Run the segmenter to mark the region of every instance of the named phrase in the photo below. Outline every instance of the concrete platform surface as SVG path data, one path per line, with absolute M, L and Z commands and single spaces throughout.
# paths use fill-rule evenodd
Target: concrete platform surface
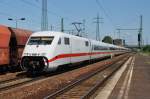
M 108 97 L 106 98 L 109 99 L 150 99 L 150 56 L 145 56 L 138 54 L 137 55 L 136 53 L 135 58 L 133 58 L 132 63 L 128 66 L 126 66 L 126 68 L 120 77 L 120 78 L 114 86 L 112 91 L 110 93 Z M 104 97 L 98 97 L 95 99 L 104 99 Z M 105 96 L 105 92 L 103 95 Z M 108 84 L 109 86 L 111 85 L 109 84 Z M 108 89 L 107 92 L 108 94 Z

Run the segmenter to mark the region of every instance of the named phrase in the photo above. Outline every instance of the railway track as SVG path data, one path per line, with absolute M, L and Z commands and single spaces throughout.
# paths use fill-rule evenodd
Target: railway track
M 23 78 L 15 77 L 13 78 L 0 81 L 0 86 L 1 88 L 2 84 L 11 82 L 17 80 L 22 79 Z
M 22 85 L 33 80 L 32 78 L 13 78 L 15 79 L 11 79 L 6 81 L 0 82 L 0 91 L 4 91 L 5 90 L 16 87 L 20 85 Z
M 57 74 L 61 74 L 59 72 L 61 71 L 56 72 L 58 73 L 50 73 L 49 75 L 49 73 L 45 75 L 36 76 L 35 78 L 35 76 L 33 77 L 23 76 L 22 74 L 18 74 L 20 75 L 15 77 L 17 78 L 14 78 L 3 80 L 0 81 L 0 92 L 4 94 L 4 93 L 9 92 L 15 94 L 12 89 L 17 89 L 18 91 L 18 89 L 27 87 L 28 88 L 26 85 L 34 82 L 37 81 L 38 81 L 48 78 L 46 77 L 50 77 Z M 104 66 L 104 68 L 100 68 L 102 69 L 98 72 L 98 71 L 90 75 L 87 75 L 86 78 L 84 77 L 81 79 L 80 79 L 74 83 L 73 86 L 73 87 L 72 86 L 72 85 L 69 85 L 70 87 L 69 87 L 67 88 L 71 90 L 70 88 L 71 87 L 71 88 L 76 87 L 78 87 L 75 85 L 82 83 L 82 81 L 85 82 L 83 81 L 89 78 L 90 79 L 90 77 L 94 76 L 94 75 L 99 73 L 100 72 L 101 72 L 109 67 L 114 67 L 112 66 Z M 56 96 L 54 95 L 51 97 L 54 97 L 63 99 L 60 97 L 66 97 L 68 96 L 64 94 L 66 93 L 64 92 L 68 92 L 66 91 L 62 91 L 62 94 L 66 96 L 59 95 L 61 96 L 57 95 Z M 128 56 L 126 55 L 122 55 L 124 56 L 120 56 L 112 62 L 109 63 L 115 63 L 118 59 L 119 61 L 121 57 L 122 60 L 122 58 Z M 103 75 L 102 73 L 99 79 L 107 77 L 107 73 L 104 73 Z M 87 80 L 88 83 L 86 84 L 88 85 L 84 84 L 86 85 L 82 84 L 85 86 L 90 86 L 91 83 L 89 83 L 90 80 Z M 52 98 L 50 97 L 49 96 L 49 94 L 48 97 L 44 97 L 46 98 Z M 66 89 L 64 87 L 64 89 L 60 89 L 63 90 L 68 90 Z M 82 89 L 78 91 L 83 91 L 81 90 L 85 88 L 81 88 Z M 69 96 L 67 97 L 72 97 L 73 96 Z M 84 96 L 82 95 L 78 97 Z M 79 88 L 75 89 L 78 90 Z M 55 79 L 55 78 L 56 77 L 52 78 Z M 32 84 L 30 85 L 34 86 Z M 86 90 L 85 94 L 87 92 Z M 55 81 L 54 83 L 56 83 Z M 107 61 L 106 62 L 107 64 Z M 74 91 L 73 92 L 74 94 Z
M 105 82 L 108 78 L 112 76 L 115 72 L 116 71 L 123 65 L 130 56 L 128 55 L 129 56 L 125 57 L 118 61 L 112 64 L 107 66 L 102 70 L 98 70 L 92 73 L 81 78 L 74 82 L 59 90 L 58 90 L 55 92 L 43 98 L 46 99 L 70 99 L 72 98 L 77 99 L 81 98 L 79 99 L 86 99 L 90 97 L 88 96 L 90 96 L 99 88 L 101 84 Z
M 8 73 L 1 75 L 0 76 L 0 82 L 6 81 L 7 80 L 14 79 L 18 76 L 22 77 L 21 76 L 20 74 L 24 73 L 22 71 L 20 72 Z
M 31 83 L 35 81 L 41 80 L 51 76 L 57 74 L 57 72 L 55 73 L 49 73 L 51 74 L 47 73 L 45 75 L 43 74 L 44 75 L 41 74 L 37 75 L 39 74 L 35 75 L 29 75 L 29 78 L 27 75 L 29 74 L 24 73 L 26 72 L 20 72 L 18 73 L 15 73 L 15 75 L 21 75 L 19 76 L 14 77 L 14 73 L 12 78 L 9 77 L 9 79 L 0 80 L 0 92 L 3 91 L 4 91 L 18 87 L 22 86 L 26 84 Z M 22 74 L 18 74 L 20 73 L 21 73 Z
M 30 77 L 22 76 L 24 77 L 18 77 L 6 80 L 0 82 L 0 91 L 6 91 L 6 90 L 14 88 L 25 85 L 25 84 L 33 82 L 39 80 L 46 78 L 45 76 L 40 76 L 32 78 Z

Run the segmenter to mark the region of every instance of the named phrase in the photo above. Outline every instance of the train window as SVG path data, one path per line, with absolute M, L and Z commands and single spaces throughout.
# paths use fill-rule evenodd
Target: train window
M 65 36 L 64 41 L 65 45 L 69 45 L 70 43 L 69 42 L 69 38 L 66 38 Z
M 50 45 L 52 42 L 54 38 L 55 37 L 31 37 L 28 43 L 28 45 Z
M 58 45 L 62 44 L 61 43 L 61 38 L 59 38 Z
M 115 48 L 111 47 L 110 46 L 110 50 L 115 50 Z
M 85 41 L 85 46 L 89 46 L 89 42 L 87 41 Z
M 104 46 L 94 45 L 94 50 L 108 50 L 108 47 Z

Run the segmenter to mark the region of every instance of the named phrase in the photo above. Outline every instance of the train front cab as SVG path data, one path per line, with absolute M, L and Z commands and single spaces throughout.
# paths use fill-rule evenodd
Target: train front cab
M 35 58 L 41 56 L 39 57 L 44 57 L 47 58 L 48 62 L 48 66 L 42 66 L 44 67 L 43 69 L 39 69 L 39 71 L 52 71 L 57 69 L 58 67 L 59 66 L 68 64 L 72 64 L 88 60 L 90 59 L 89 53 L 90 51 L 90 43 L 88 39 L 81 39 L 80 37 L 72 36 L 61 33 L 54 33 L 54 38 L 51 44 L 48 45 L 48 47 L 47 49 L 45 45 L 40 45 L 38 44 L 39 47 L 37 47 L 37 44 L 33 45 L 30 45 L 29 43 L 32 37 L 32 35 L 29 41 L 26 45 L 23 56 L 21 64 L 22 64 L 23 69 L 28 71 L 29 69 L 30 68 L 32 69 L 30 70 L 34 71 L 32 64 L 33 66 L 33 63 L 37 64 L 36 63 L 31 61 L 27 63 L 31 63 L 31 65 L 25 65 L 25 58 L 33 58 L 29 60 L 34 60 L 33 57 Z M 51 38 L 52 34 L 50 34 L 46 36 Z M 42 53 L 46 54 L 43 56 Z M 37 36 L 35 32 L 35 37 Z M 36 56 L 32 54 L 36 54 L 37 56 Z M 38 67 L 39 66 L 34 66 L 34 67 Z M 25 67 L 27 66 L 31 66 L 29 67 Z M 40 34 L 43 35 L 44 33 Z M 49 68 L 44 68 L 47 67 Z M 38 53 L 39 55 L 37 55 Z
M 49 64 L 48 60 L 52 58 L 53 54 L 52 54 L 54 50 L 55 46 L 54 44 L 55 40 L 54 38 L 56 37 L 47 35 L 43 36 L 41 34 L 41 36 L 34 34 L 30 37 L 30 38 L 26 44 L 22 57 L 21 61 L 21 65 L 22 69 L 28 72 L 42 72 L 48 69 L 49 68 Z

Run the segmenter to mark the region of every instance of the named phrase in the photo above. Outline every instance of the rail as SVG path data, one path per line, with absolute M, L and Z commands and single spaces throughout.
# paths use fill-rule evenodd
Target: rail
M 80 98 L 84 99 L 86 98 L 97 89 L 100 84 L 104 82 L 112 75 L 113 75 L 116 70 L 118 70 L 121 65 L 125 63 L 124 62 L 129 58 L 129 54 L 128 57 L 123 56 L 120 58 L 124 58 L 121 60 L 119 59 L 114 62 L 113 64 L 109 65 L 108 65 L 104 68 L 91 73 L 90 74 L 83 77 L 70 84 L 63 88 L 43 98 L 46 99 L 61 98 L 61 97 L 64 98 L 69 98 L 73 97 L 76 98 Z M 95 81 L 91 79 L 97 79 L 94 77 L 97 77 L 101 80 L 99 81 Z M 92 82 L 89 81 L 91 80 Z M 106 71 L 108 72 L 105 72 Z M 88 83 L 89 82 L 91 83 Z

